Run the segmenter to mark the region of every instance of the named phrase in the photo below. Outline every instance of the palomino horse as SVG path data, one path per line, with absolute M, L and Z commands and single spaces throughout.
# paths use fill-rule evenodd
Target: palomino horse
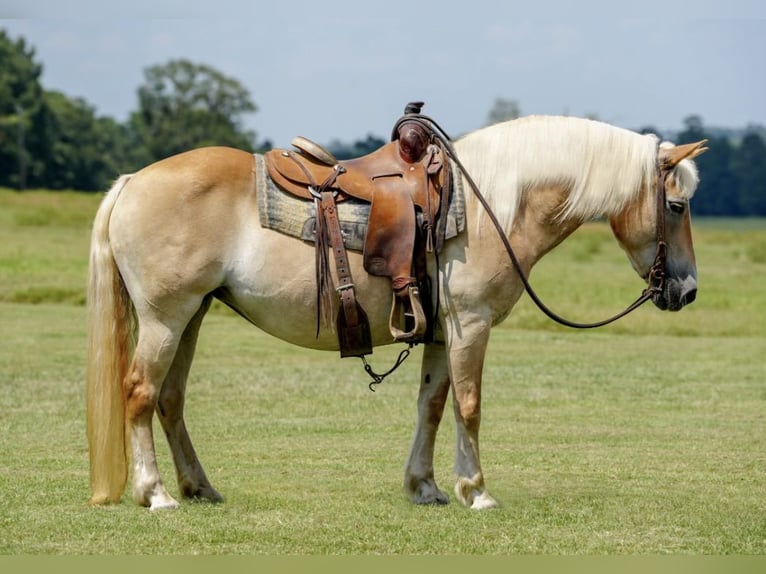
M 317 349 L 338 350 L 338 339 L 331 330 L 316 331 L 315 247 L 260 225 L 253 154 L 214 146 L 179 154 L 119 178 L 104 198 L 93 224 L 89 274 L 88 424 L 92 504 L 119 502 L 128 481 L 129 442 L 132 446 L 132 492 L 136 503 L 155 509 L 178 507 L 159 476 L 151 422 L 155 411 L 170 444 L 181 496 L 217 501 L 223 498 L 210 484 L 194 450 L 183 417 L 185 387 L 203 317 L 216 297 L 260 329 L 292 344 Z M 486 199 L 485 205 L 465 186 L 466 230 L 446 242 L 437 260 L 429 260 L 429 273 L 439 278 L 438 325 L 443 341 L 424 345 L 416 427 L 404 474 L 404 488 L 414 504 L 448 503 L 448 496 L 436 486 L 433 467 L 435 436 L 451 388 L 457 432 L 455 493 L 461 504 L 479 509 L 498 505 L 486 488 L 479 456 L 479 437 L 482 371 L 491 328 L 508 316 L 524 287 L 484 206 L 492 209 L 526 276 L 538 260 L 589 219 L 606 217 L 635 271 L 647 281 L 658 248 L 657 227 L 663 227 L 667 251 L 663 286 L 651 298 L 659 309 L 678 310 L 695 299 L 697 284 L 688 205 L 699 180 L 692 160 L 706 149 L 703 142 L 677 146 L 600 122 L 566 117 L 533 116 L 480 129 L 454 142 L 458 158 Z M 365 273 L 360 253 L 348 253 L 359 301 L 369 316 L 373 346 L 391 344 L 388 318 L 391 302 L 391 281 Z M 658 203 L 658 177 L 664 182 L 664 202 Z

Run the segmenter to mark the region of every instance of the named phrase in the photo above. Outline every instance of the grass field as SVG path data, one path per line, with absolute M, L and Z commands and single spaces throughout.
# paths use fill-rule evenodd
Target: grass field
M 414 424 L 420 349 L 372 394 L 359 361 L 290 346 L 265 335 L 219 306 L 206 318 L 188 388 L 187 423 L 209 477 L 227 501 L 220 505 L 184 503 L 177 512 L 149 513 L 126 497 L 120 506 L 89 509 L 84 412 L 84 289 L 89 229 L 99 196 L 65 193 L 0 191 L 0 542 L 0 554 L 153 554 L 340 555 L 549 554 L 558 555 L 765 554 L 766 540 L 766 220 L 694 221 L 700 289 L 696 303 L 675 315 L 647 306 L 615 325 L 582 333 L 553 325 L 524 298 L 508 321 L 494 330 L 485 371 L 481 458 L 490 491 L 502 503 L 499 509 L 481 513 L 462 508 L 454 498 L 448 507 L 415 507 L 406 500 L 400 484 Z M 540 262 L 531 279 L 543 298 L 557 311 L 577 321 L 596 320 L 613 313 L 637 296 L 642 286 L 604 225 L 591 223 Z M 448 412 L 439 435 L 435 463 L 439 486 L 451 494 L 454 427 Z M 172 494 L 177 492 L 168 452 L 158 428 L 158 462 Z M 377 348 L 371 359 L 376 366 L 390 363 L 400 347 Z M 560 276 L 573 278 L 567 286 L 554 282 Z

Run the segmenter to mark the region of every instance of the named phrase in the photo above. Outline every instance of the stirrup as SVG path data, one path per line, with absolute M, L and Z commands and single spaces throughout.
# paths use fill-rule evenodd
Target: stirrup
M 407 287 L 407 295 L 406 299 L 409 303 L 409 309 L 405 306 L 405 297 L 399 297 L 395 292 L 393 295 L 392 309 L 390 314 L 389 327 L 391 333 L 397 342 L 416 342 L 420 340 L 426 332 L 427 326 L 427 319 L 420 301 L 419 290 L 417 285 L 412 284 Z M 397 324 L 406 323 L 409 320 L 415 323 L 409 332 L 404 330 Z

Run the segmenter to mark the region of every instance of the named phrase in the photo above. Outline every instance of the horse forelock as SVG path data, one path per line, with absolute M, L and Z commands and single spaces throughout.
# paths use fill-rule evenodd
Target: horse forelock
M 574 217 L 585 221 L 596 217 L 618 213 L 638 197 L 645 182 L 653 175 L 656 165 L 658 138 L 652 134 L 644 135 L 594 120 L 561 116 L 530 116 L 487 127 L 473 132 L 456 142 L 456 151 L 506 230 L 510 230 L 519 205 L 525 194 L 536 188 L 559 186 L 567 189 L 566 200 L 560 207 L 559 218 L 564 219 Z

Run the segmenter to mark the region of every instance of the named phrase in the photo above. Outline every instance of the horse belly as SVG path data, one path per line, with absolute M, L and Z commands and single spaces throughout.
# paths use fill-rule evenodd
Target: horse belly
M 338 350 L 338 341 L 333 318 L 333 325 L 321 325 L 317 336 L 317 292 L 315 270 L 315 250 L 313 246 L 271 230 L 261 228 L 258 224 L 238 246 L 238 252 L 232 260 L 236 263 L 229 271 L 225 280 L 225 301 L 262 330 L 290 343 L 314 349 Z M 388 328 L 388 317 L 392 302 L 390 279 L 368 275 L 362 266 L 361 254 L 348 252 L 356 297 L 368 316 L 374 345 L 394 343 Z

